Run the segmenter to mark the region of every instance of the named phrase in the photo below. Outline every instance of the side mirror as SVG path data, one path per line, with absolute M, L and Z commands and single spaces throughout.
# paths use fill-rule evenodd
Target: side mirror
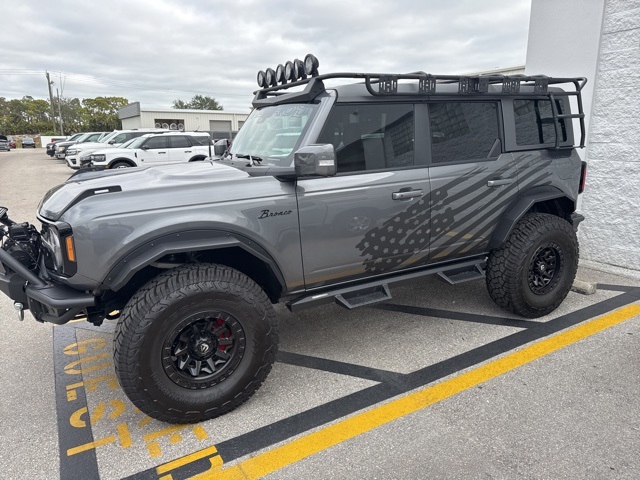
M 108 143 L 108 144 L 113 145 L 115 142 L 115 140 L 110 140 Z
M 220 156 L 223 155 L 227 148 L 226 144 L 222 144 L 224 145 L 214 145 L 214 153 L 216 156 Z
M 315 145 L 309 145 L 301 148 L 294 153 L 294 164 L 297 177 L 316 176 L 335 176 L 337 172 L 335 157 L 335 151 L 332 144 L 317 144 Z
M 145 145 L 141 146 L 141 149 L 147 151 L 145 150 L 149 150 L 150 147 L 148 145 Z

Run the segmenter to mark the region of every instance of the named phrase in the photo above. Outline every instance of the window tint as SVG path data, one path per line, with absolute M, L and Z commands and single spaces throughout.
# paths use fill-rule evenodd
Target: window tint
M 456 102 L 432 103 L 429 108 L 432 144 L 432 162 L 439 163 L 470 161 L 475 161 L 488 158 L 490 153 L 499 137 L 497 107 L 496 103 Z
M 152 137 L 147 140 L 143 146 L 152 149 L 161 149 L 168 148 L 168 140 L 166 136 L 158 136 L 156 137 Z
M 190 147 L 191 145 L 188 138 L 184 136 L 172 136 L 170 137 L 171 147 L 174 148 L 181 148 Z
M 533 100 L 515 99 L 513 103 L 516 133 L 516 143 L 519 145 L 535 145 L 540 144 L 555 143 L 556 137 L 550 100 Z M 562 141 L 566 141 L 567 137 L 565 123 L 564 119 L 559 120 Z M 564 104 L 562 100 L 556 99 L 556 106 L 559 114 L 563 114 Z
M 413 105 L 339 105 L 334 107 L 317 143 L 332 143 L 335 149 L 337 158 L 337 172 L 344 172 L 408 167 L 414 165 L 414 118 Z

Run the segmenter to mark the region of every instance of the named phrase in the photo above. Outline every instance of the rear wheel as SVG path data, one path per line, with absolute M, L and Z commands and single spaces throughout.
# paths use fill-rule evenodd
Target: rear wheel
M 180 267 L 158 276 L 137 292 L 123 310 L 114 339 L 114 361 L 118 378 L 125 393 L 138 408 L 151 417 L 171 423 L 197 422 L 221 415 L 237 407 L 249 398 L 263 383 L 275 359 L 278 338 L 275 312 L 264 291 L 253 281 L 238 271 L 224 266 L 208 264 Z
M 569 222 L 557 216 L 537 213 L 526 215 L 519 221 L 502 249 L 492 251 L 488 258 L 486 281 L 489 294 L 498 305 L 522 316 L 531 318 L 543 316 L 555 310 L 568 294 L 577 271 L 579 251 L 575 230 Z

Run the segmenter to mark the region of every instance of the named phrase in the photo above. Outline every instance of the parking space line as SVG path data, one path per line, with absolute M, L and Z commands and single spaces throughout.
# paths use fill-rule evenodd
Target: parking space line
M 240 479 L 257 479 L 301 460 L 312 455 L 414 412 L 420 410 L 552 353 L 629 319 L 640 315 L 640 305 L 633 304 L 542 340 L 513 353 L 433 386 L 427 387 L 324 428 L 271 450 L 214 473 L 207 477 L 223 480 Z
M 385 303 L 372 307 L 377 309 L 402 313 L 455 320 L 492 325 L 504 326 L 520 328 L 535 328 L 540 326 L 540 322 L 491 316 L 463 312 L 449 311 L 406 305 L 391 303 Z
M 612 285 L 611 290 L 621 291 L 618 295 L 544 322 L 538 322 L 535 328 L 521 329 L 511 334 L 410 373 L 401 373 L 369 368 L 357 365 L 289 352 L 282 352 L 277 361 L 375 381 L 379 383 L 266 425 L 216 444 L 216 454 L 203 457 L 181 466 L 172 478 L 186 478 L 219 469 L 223 458 L 226 464 L 268 448 L 327 425 L 376 406 L 410 392 L 491 360 L 529 343 L 543 339 L 595 317 L 640 300 L 640 287 Z M 61 408 L 68 404 L 67 393 L 61 381 L 62 390 L 56 389 L 56 400 L 58 407 L 58 427 L 61 452 L 60 461 L 61 478 L 95 478 L 99 476 L 95 450 L 91 450 L 68 457 L 62 443 L 73 447 L 92 442 L 92 437 L 80 442 L 80 429 L 69 428 L 69 412 L 62 412 Z M 64 347 L 76 341 L 75 332 L 79 329 L 86 329 L 104 333 L 110 331 L 111 323 L 99 328 L 88 325 L 76 325 L 54 329 L 54 357 L 57 363 L 63 362 L 55 371 L 62 374 L 76 358 L 63 353 Z M 126 478 L 137 479 L 159 478 L 155 466 L 136 473 Z M 77 400 L 86 407 L 86 399 L 81 389 L 82 397 Z M 448 312 L 453 317 L 464 315 L 458 312 Z M 91 426 L 83 430 L 91 436 Z M 431 309 L 423 309 L 423 315 Z M 196 456 L 201 450 L 191 453 Z M 167 473 L 166 478 L 171 478 L 171 473 Z M 105 382 L 113 380 L 106 377 Z
M 280 351 L 277 357 L 277 361 L 286 364 L 319 370 L 344 375 L 360 378 L 377 382 L 387 382 L 402 381 L 406 376 L 405 374 L 358 365 L 317 357 L 294 353 L 292 352 Z

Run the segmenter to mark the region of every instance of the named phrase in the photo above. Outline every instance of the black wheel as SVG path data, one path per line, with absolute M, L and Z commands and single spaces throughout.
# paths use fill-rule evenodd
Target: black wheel
M 114 362 L 120 385 L 131 401 L 142 411 L 153 418 L 172 423 L 188 423 L 201 421 L 219 416 L 235 408 L 251 397 L 264 381 L 275 359 L 278 341 L 277 324 L 274 310 L 264 291 L 244 274 L 225 266 L 206 264 L 181 267 L 162 274 L 149 282 L 134 295 L 123 310 L 114 336 Z
M 116 162 L 109 168 L 113 169 L 115 169 L 128 168 L 132 166 L 128 164 L 128 163 L 120 161 L 118 162 Z
M 571 224 L 562 218 L 550 214 L 532 213 L 524 216 L 517 224 L 504 247 L 491 252 L 488 259 L 486 281 L 489 294 L 498 305 L 521 316 L 532 318 L 543 316 L 555 310 L 568 294 L 576 274 L 578 263 L 579 249 L 575 231 Z

